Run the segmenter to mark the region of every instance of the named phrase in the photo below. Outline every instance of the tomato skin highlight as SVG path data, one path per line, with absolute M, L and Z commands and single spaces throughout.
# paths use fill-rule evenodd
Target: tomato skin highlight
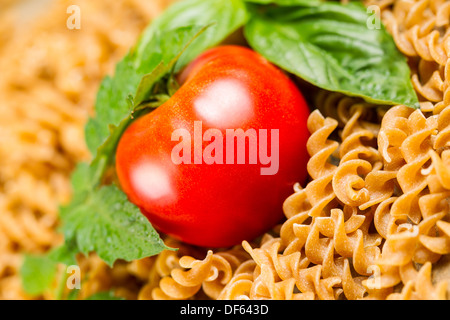
M 292 193 L 295 182 L 305 183 L 307 158 L 306 144 L 309 134 L 306 125 L 309 109 L 301 93 L 285 74 L 251 49 L 237 46 L 223 46 L 208 50 L 188 65 L 179 76 L 182 86 L 170 99 L 154 111 L 135 120 L 126 130 L 120 140 L 116 153 L 116 169 L 121 187 L 133 203 L 137 205 L 157 230 L 190 244 L 206 247 L 227 247 L 238 244 L 244 240 L 251 240 L 267 231 L 283 219 L 282 203 Z M 241 129 L 245 132 L 250 129 L 267 131 L 268 151 L 270 156 L 272 132 L 278 129 L 278 170 L 273 175 L 261 175 L 261 168 L 268 168 L 269 164 L 258 163 L 249 164 L 250 142 L 245 143 L 247 152 L 245 164 L 237 164 L 237 146 L 234 151 L 234 164 L 226 163 L 226 129 Z M 195 131 L 195 121 L 201 122 L 201 138 L 209 128 L 223 134 L 223 164 L 206 164 L 203 158 L 200 163 L 195 163 L 195 139 L 199 137 L 199 130 Z M 172 150 L 182 140 L 172 141 L 172 134 L 178 129 L 183 129 L 192 136 L 191 164 L 175 164 L 171 157 Z M 202 140 L 202 152 L 213 141 Z M 258 139 L 257 151 L 263 140 Z

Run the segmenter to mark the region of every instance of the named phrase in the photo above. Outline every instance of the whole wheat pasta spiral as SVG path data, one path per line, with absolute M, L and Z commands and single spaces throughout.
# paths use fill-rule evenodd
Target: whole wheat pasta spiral
M 80 299 L 108 289 L 127 299 L 308 299 L 449 299 L 449 280 L 437 278 L 435 272 L 450 253 L 450 2 L 443 0 L 366 0 L 365 5 L 378 5 L 385 27 L 392 35 L 398 49 L 407 57 L 411 72 L 411 80 L 420 100 L 421 110 L 415 110 L 402 106 L 375 106 L 360 99 L 319 89 L 311 97 L 313 111 L 308 120 L 309 138 L 307 147 L 310 158 L 307 167 L 309 178 L 305 186 L 297 185 L 284 204 L 285 221 L 270 232 L 233 248 L 201 249 L 164 237 L 165 242 L 179 251 L 162 251 L 159 255 L 129 262 L 118 261 L 110 268 L 94 254 L 77 257 L 83 275 Z M 0 138 L 0 299 L 55 298 L 50 291 L 39 297 L 28 297 L 21 288 L 19 269 L 25 253 L 41 253 L 60 243 L 62 238 L 56 231 L 59 221 L 57 206 L 70 199 L 69 175 L 76 162 L 90 157 L 83 142 L 83 127 L 92 109 L 98 84 L 128 49 L 148 22 L 165 8 L 170 1 L 150 1 L 129 0 L 121 2 L 79 1 L 86 13 L 81 31 L 71 32 L 65 28 L 65 10 L 70 3 L 62 1 L 35 22 L 29 32 L 0 32 Z M 10 5 L 0 4 L 0 30 L 5 30 L 16 16 Z
M 234 270 L 243 262 L 242 257 L 244 256 L 242 252 L 234 253 L 232 251 L 215 253 L 209 250 L 206 256 L 202 261 L 189 256 L 183 256 L 178 261 L 179 267 L 171 270 L 170 275 L 165 276 L 160 280 L 158 288 L 153 289 L 151 294 L 153 299 L 187 299 L 193 297 L 201 288 L 208 298 L 217 299 L 225 285 L 231 280 Z
M 324 118 L 319 111 L 314 111 L 309 118 L 308 123 L 311 135 L 308 145 L 308 151 L 311 157 L 307 167 L 314 179 L 304 188 L 298 187 L 297 192 L 287 199 L 284 205 L 285 212 L 288 219 L 281 227 L 279 237 L 266 236 L 259 247 L 244 243 L 244 248 L 251 256 L 255 264 L 247 264 L 255 269 L 251 272 L 237 272 L 225 287 L 220 298 L 257 299 L 336 299 L 342 295 L 349 299 L 363 298 L 367 290 L 361 283 L 371 275 L 371 267 L 380 255 L 381 236 L 369 233 L 375 210 L 369 210 L 363 214 L 356 206 L 340 204 L 333 191 L 332 181 L 333 173 L 340 169 L 345 170 L 345 161 L 337 166 L 330 162 L 330 158 L 340 144 L 328 138 L 337 127 L 338 123 L 329 118 Z M 353 110 L 355 116 L 351 116 L 344 127 L 344 132 L 352 131 L 361 109 L 357 106 Z M 169 281 L 174 282 L 172 288 L 179 286 L 191 288 L 191 283 L 186 283 L 173 274 Z M 316 187 L 313 182 L 319 180 L 321 187 Z M 192 268 L 187 272 L 195 271 L 195 266 L 184 266 Z M 197 262 L 201 266 L 208 258 Z M 377 152 L 374 159 L 379 159 Z M 356 271 L 360 276 L 353 276 Z M 351 144 L 356 143 L 350 139 Z
M 343 141 L 340 146 L 340 162 L 339 167 L 334 175 L 332 183 L 333 189 L 339 200 L 347 205 L 354 206 L 359 206 L 370 201 L 371 196 L 364 180 L 361 175 L 367 176 L 371 179 L 368 175 L 377 164 L 376 164 L 380 158 L 379 154 L 377 150 L 362 143 L 363 138 L 368 141 L 372 140 L 375 136 L 373 132 L 364 128 L 359 125 L 358 120 L 362 113 L 364 105 L 353 105 L 354 109 L 353 116 L 347 121 L 341 135 Z

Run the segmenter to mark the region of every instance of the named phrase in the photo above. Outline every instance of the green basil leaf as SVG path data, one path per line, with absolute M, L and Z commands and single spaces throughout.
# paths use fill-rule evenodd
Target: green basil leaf
M 25 292 L 31 295 L 38 295 L 49 289 L 51 285 L 56 279 L 57 266 L 60 262 L 66 265 L 77 265 L 76 254 L 79 252 L 73 242 L 67 241 L 63 245 L 53 248 L 45 254 L 39 255 L 26 255 L 21 267 L 20 274 Z
M 157 82 L 165 75 L 171 72 L 175 65 L 179 60 L 182 55 L 197 38 L 212 25 L 204 27 L 202 26 L 190 26 L 177 28 L 175 32 L 170 32 L 164 35 L 157 31 L 154 38 L 157 43 L 159 43 L 162 50 L 161 62 L 149 73 L 142 77 L 133 100 L 134 107 L 138 106 L 151 96 L 151 92 Z M 151 57 L 153 53 L 149 53 L 146 57 Z
M 110 291 L 105 291 L 107 292 L 99 292 L 92 295 L 85 299 L 86 300 L 125 300 L 124 298 L 115 296 L 114 292 Z
M 151 256 L 169 248 L 165 246 L 158 234 L 136 206 L 129 202 L 125 194 L 113 185 L 109 185 L 101 188 L 90 193 L 82 206 L 78 206 L 74 210 L 66 211 L 63 217 L 65 225 L 69 226 L 69 233 L 75 235 L 77 244 L 80 251 L 85 254 L 92 252 L 96 252 L 101 259 L 111 266 L 118 259 L 129 261 Z
M 96 184 L 88 179 L 95 177 L 95 173 L 98 169 L 92 164 L 80 163 L 73 175 L 72 180 L 74 191 L 73 201 L 68 205 L 61 208 L 60 213 L 63 222 L 62 227 L 66 242 L 75 241 L 79 251 L 85 254 L 95 252 L 107 263 L 111 265 L 118 259 L 129 261 L 153 255 L 170 248 L 164 245 L 158 234 L 136 206 L 127 200 L 127 196 L 114 185 L 92 187 Z
M 23 263 L 20 270 L 20 274 L 24 291 L 28 294 L 36 296 L 41 294 L 50 287 L 55 278 L 58 263 L 53 260 L 46 255 L 39 256 L 35 255 L 25 255 Z
M 145 61 L 148 54 L 152 55 L 158 52 L 158 49 L 147 45 L 156 34 L 160 32 L 164 35 L 164 30 L 192 25 L 200 25 L 205 26 L 213 24 L 203 34 L 190 44 L 186 51 L 182 56 L 176 66 L 175 73 L 201 53 L 207 49 L 219 44 L 231 34 L 245 24 L 248 18 L 246 6 L 242 0 L 185 0 L 177 2 L 170 7 L 151 24 L 144 32 L 134 53 L 136 57 L 136 61 Z
M 60 246 L 53 249 L 48 253 L 48 257 L 52 260 L 56 262 L 61 263 L 68 266 L 71 265 L 76 265 L 77 263 L 76 256 L 79 252 L 79 251 L 76 245 L 77 244 L 72 241 L 71 242 L 67 242 Z
M 316 6 L 322 3 L 325 0 L 245 0 L 246 2 L 260 4 L 273 4 L 281 6 L 294 6 L 298 5 L 307 6 Z
M 410 71 L 405 58 L 397 49 L 392 38 L 385 29 L 370 29 L 367 25 L 368 15 L 364 7 L 357 3 L 342 4 L 329 2 L 316 6 L 273 7 L 269 8 L 254 8 L 252 17 L 245 28 L 245 36 L 252 47 L 273 63 L 315 85 L 322 88 L 364 98 L 367 102 L 390 105 L 401 104 L 416 108 L 420 107 L 410 79 Z

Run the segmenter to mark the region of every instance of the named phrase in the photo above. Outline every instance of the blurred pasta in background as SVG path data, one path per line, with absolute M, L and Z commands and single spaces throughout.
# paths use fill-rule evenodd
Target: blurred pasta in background
M 58 205 L 67 201 L 71 193 L 68 177 L 76 162 L 90 157 L 84 142 L 83 127 L 93 109 L 96 92 L 102 77 L 113 72 L 115 65 L 135 42 L 141 31 L 168 3 L 163 0 L 141 1 L 76 1 L 81 10 L 81 29 L 69 30 L 66 25 L 68 17 L 67 8 L 73 3 L 69 1 L 1 1 L 0 6 L 0 155 L 0 299 L 24 298 L 18 274 L 23 252 L 40 253 L 61 242 L 61 236 L 55 232 L 58 222 Z
M 94 254 L 78 259 L 84 278 L 79 299 L 107 290 L 129 299 L 449 299 L 450 282 L 450 0 L 373 0 L 364 4 L 380 6 L 382 19 L 400 51 L 408 58 L 414 87 L 421 101 L 421 111 L 401 106 L 370 106 L 362 100 L 320 90 L 313 96 L 314 109 L 308 121 L 309 182 L 302 186 L 298 185 L 284 204 L 285 222 L 253 242 L 231 248 L 213 251 L 189 246 L 166 237 L 167 245 L 179 247 L 178 251 L 165 251 L 156 256 L 130 262 L 118 261 L 111 269 Z M 93 1 L 79 0 L 83 22 L 79 30 L 69 30 L 66 26 L 68 1 L 43 1 L 38 12 L 32 17 L 27 2 L 5 1 L 0 6 L 0 299 L 56 298 L 49 293 L 41 297 L 27 297 L 21 286 L 19 271 L 24 253 L 42 253 L 63 240 L 56 230 L 58 223 L 58 205 L 71 199 L 69 176 L 76 162 L 90 157 L 84 142 L 83 127 L 92 111 L 99 83 L 105 74 L 112 74 L 115 65 L 135 42 L 143 28 L 171 2 L 160 0 Z

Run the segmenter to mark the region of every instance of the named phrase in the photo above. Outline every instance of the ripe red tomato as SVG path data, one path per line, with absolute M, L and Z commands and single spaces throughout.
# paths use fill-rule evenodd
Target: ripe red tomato
M 127 129 L 121 138 L 116 153 L 116 168 L 121 187 L 132 202 L 138 206 L 155 228 L 187 243 L 207 247 L 225 247 L 237 244 L 244 240 L 251 240 L 267 231 L 282 219 L 282 203 L 291 194 L 293 183 L 305 181 L 307 160 L 306 143 L 309 134 L 306 125 L 309 110 L 302 95 L 291 80 L 281 71 L 255 52 L 247 48 L 236 46 L 222 46 L 207 51 L 190 64 L 179 77 L 182 86 L 168 101 L 154 111 L 135 120 Z

